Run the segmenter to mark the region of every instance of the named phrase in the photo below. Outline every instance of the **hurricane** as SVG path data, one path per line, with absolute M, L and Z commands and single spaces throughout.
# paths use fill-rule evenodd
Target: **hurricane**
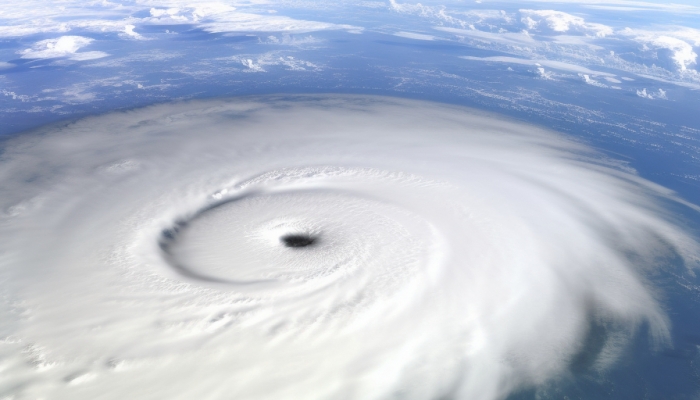
M 669 190 L 644 179 L 626 165 L 564 135 L 523 122 L 459 106 L 390 97 L 327 94 L 323 95 L 275 95 L 173 102 L 50 125 L 4 141 L 0 158 L 0 377 L 3 392 L 22 398 L 83 399 L 499 399 L 588 371 L 603 373 L 614 366 L 634 338 L 644 335 L 652 352 L 669 344 L 671 329 L 660 290 L 650 278 L 674 259 L 693 266 L 698 254 L 697 242 L 672 210 L 674 205 L 696 210 Z

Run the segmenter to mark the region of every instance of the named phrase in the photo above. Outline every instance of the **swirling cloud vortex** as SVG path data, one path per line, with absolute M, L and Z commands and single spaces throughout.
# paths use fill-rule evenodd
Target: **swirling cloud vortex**
M 629 337 L 644 324 L 657 344 L 668 340 L 669 324 L 645 276 L 669 252 L 691 258 L 694 244 L 660 205 L 673 194 L 616 166 L 585 147 L 549 131 L 459 107 L 390 98 L 330 95 L 265 97 L 176 103 L 105 115 L 41 129 L 7 141 L 0 164 L 2 303 L 0 325 L 3 394 L 60 399 L 128 398 L 209 399 L 369 399 L 502 398 L 521 388 L 544 384 L 579 369 L 603 370 L 613 363 Z

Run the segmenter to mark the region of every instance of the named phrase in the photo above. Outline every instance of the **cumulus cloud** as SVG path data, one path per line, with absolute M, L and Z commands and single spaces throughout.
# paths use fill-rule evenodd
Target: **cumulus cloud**
M 589 33 L 599 37 L 604 37 L 613 33 L 613 28 L 602 24 L 585 22 L 583 18 L 572 15 L 564 12 L 552 10 L 537 10 L 521 9 L 520 12 L 522 16 L 521 20 L 530 30 L 541 28 L 543 25 L 555 32 L 560 33 L 571 31 L 579 31 L 583 33 Z
M 662 345 L 669 339 L 669 323 L 645 276 L 668 258 L 691 260 L 698 252 L 695 240 L 673 223 L 662 203 L 675 200 L 673 193 L 621 169 L 588 148 L 549 131 L 464 108 L 424 102 L 365 96 L 277 96 L 175 103 L 93 117 L 67 125 L 53 126 L 4 142 L 0 171 L 0 265 L 3 271 L 0 328 L 9 335 L 3 343 L 3 380 L 23 398 L 93 399 L 106 391 L 114 398 L 137 398 L 146 392 L 170 399 L 202 398 L 221 393 L 243 400 L 322 398 L 378 399 L 391 397 L 488 399 L 505 398 L 515 390 L 549 384 L 568 374 L 573 359 L 580 370 L 603 375 L 645 324 L 655 344 Z
M 700 45 L 700 35 L 699 31 L 687 29 L 676 31 L 659 31 L 639 30 L 626 28 L 618 33 L 621 35 L 631 37 L 637 42 L 654 49 L 665 49 L 671 51 L 671 58 L 680 71 L 688 71 L 690 67 L 697 64 L 697 53 L 693 50 L 693 45 L 697 46 Z
M 679 39 L 663 35 L 653 38 L 641 37 L 637 37 L 637 40 L 640 40 L 658 48 L 664 48 L 673 52 L 672 58 L 680 70 L 683 71 L 687 70 L 689 66 L 696 64 L 697 54 L 693 50 L 692 46 L 685 42 Z
M 647 88 L 645 88 L 641 90 L 636 90 L 636 92 L 637 96 L 648 99 L 652 100 L 655 99 L 661 99 L 666 100 L 668 99 L 666 93 L 667 92 L 662 89 L 658 89 L 658 91 L 654 93 L 655 92 L 647 92 Z
M 251 71 L 256 72 L 263 72 L 265 71 L 260 64 L 261 63 L 256 63 L 251 59 L 244 59 L 240 61 L 242 62 L 241 63 Z
M 93 39 L 80 36 L 62 36 L 55 39 L 48 39 L 37 42 L 30 48 L 18 52 L 22 58 L 29 59 L 38 59 L 65 58 L 72 60 L 80 61 L 96 59 L 105 57 L 110 55 L 104 52 L 98 51 L 79 52 L 79 50 L 93 42 Z
M 134 25 L 129 24 L 124 27 L 124 34 L 125 34 L 130 37 L 137 39 L 142 39 L 143 37 L 138 33 L 133 30 L 137 27 Z

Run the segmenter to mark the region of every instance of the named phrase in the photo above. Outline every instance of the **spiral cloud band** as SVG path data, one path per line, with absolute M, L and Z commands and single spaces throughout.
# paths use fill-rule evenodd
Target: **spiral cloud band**
M 656 293 L 644 277 L 669 254 L 689 258 L 696 254 L 694 242 L 661 206 L 672 194 L 556 133 L 455 106 L 380 97 L 319 95 L 263 97 L 174 103 L 89 118 L 28 133 L 6 142 L 0 165 L 1 215 L 0 395 L 51 399 L 499 399 L 520 389 L 544 384 L 582 370 L 603 371 L 615 362 L 626 343 L 643 325 L 658 346 L 668 341 L 670 328 Z

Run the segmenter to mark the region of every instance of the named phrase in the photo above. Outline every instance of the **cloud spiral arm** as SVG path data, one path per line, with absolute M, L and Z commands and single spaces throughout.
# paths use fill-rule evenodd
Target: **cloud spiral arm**
M 266 399 L 293 398 L 424 399 L 446 397 L 476 399 L 502 398 L 520 388 L 541 384 L 581 368 L 603 370 L 613 363 L 628 338 L 644 323 L 658 344 L 668 340 L 670 326 L 644 275 L 670 253 L 693 260 L 697 245 L 660 205 L 673 197 L 668 191 L 607 163 L 592 151 L 551 132 L 457 107 L 385 97 L 329 96 L 268 97 L 175 103 L 95 117 L 21 136 L 6 143 L 0 167 L 3 302 L 2 315 L 3 354 L 7 366 L 1 380 L 25 395 L 58 398 L 133 398 L 152 392 L 163 398 L 209 398 Z M 285 246 L 284 237 L 301 236 L 300 247 Z

